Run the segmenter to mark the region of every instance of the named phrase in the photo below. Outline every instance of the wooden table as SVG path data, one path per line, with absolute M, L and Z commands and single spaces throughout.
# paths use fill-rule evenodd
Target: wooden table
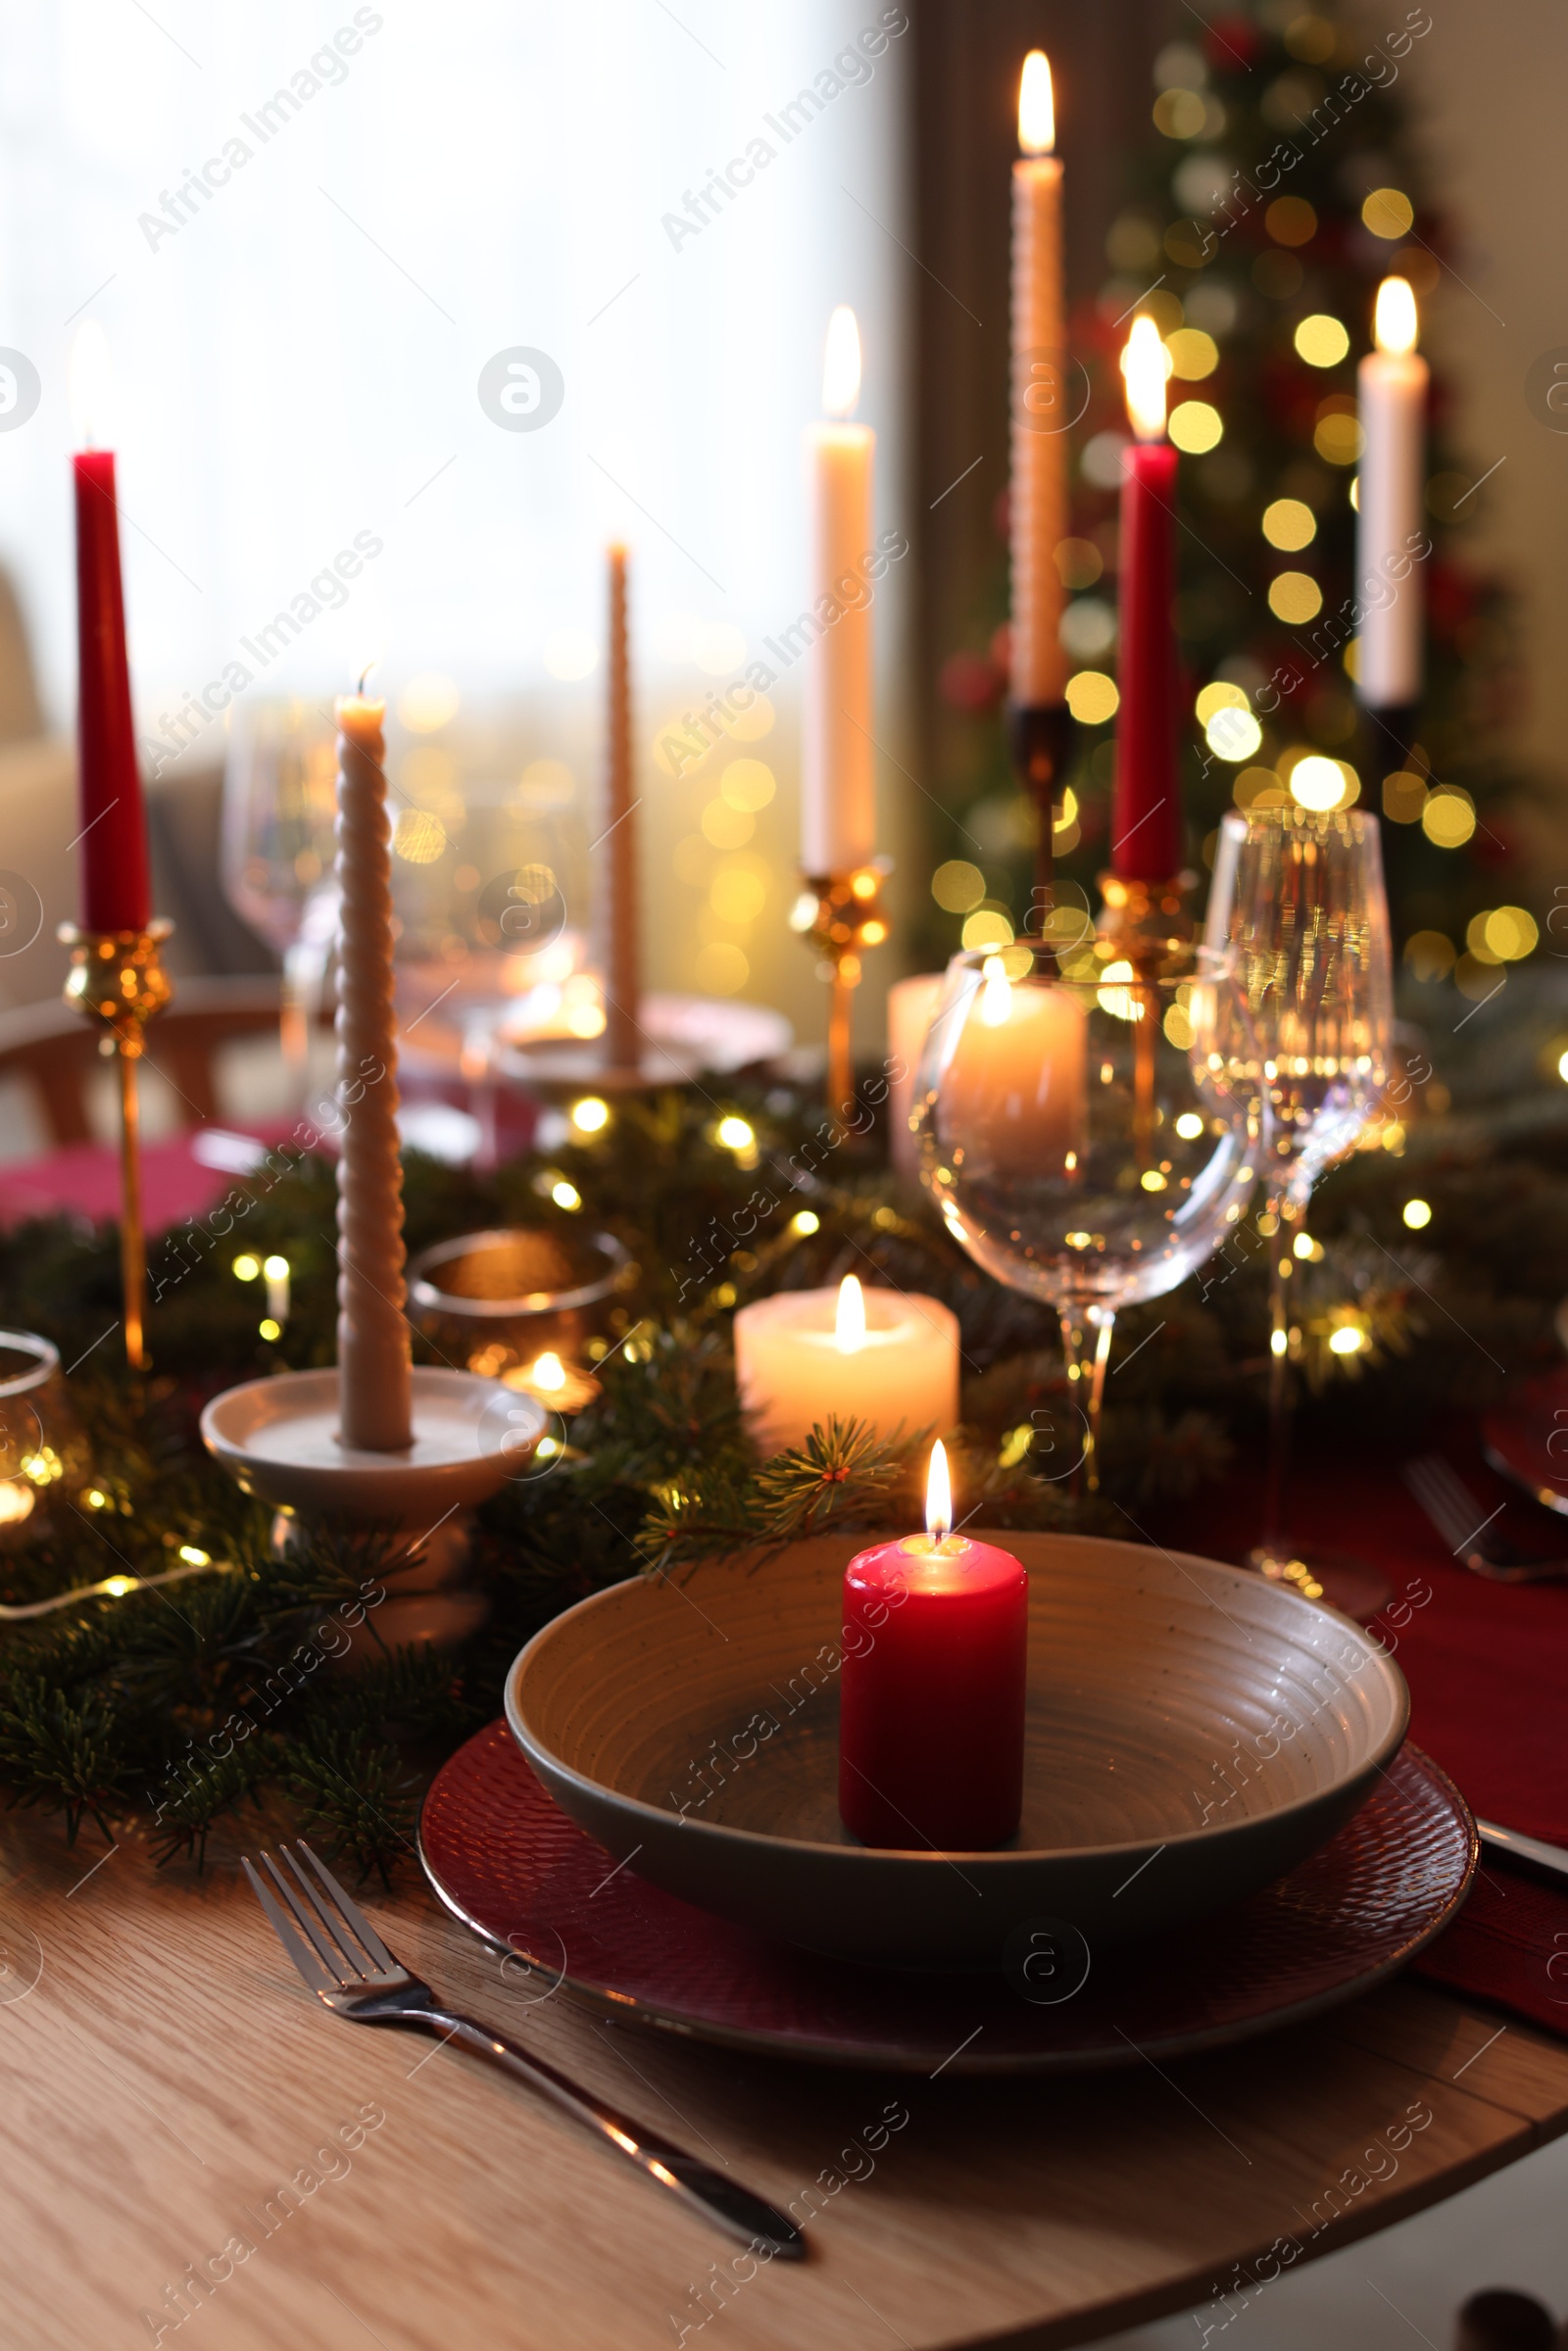
M 758 2269 L 538 2101 L 470 2060 L 410 2035 L 345 2026 L 303 1990 L 226 1852 L 214 1852 L 205 1878 L 157 1870 L 135 1845 L 66 1852 L 54 1832 L 14 1813 L 5 1822 L 0 2042 L 4 2055 L 0 2336 L 4 2351 L 99 2351 L 176 2339 L 219 2351 L 459 2351 L 469 2344 L 554 2351 L 655 2351 L 707 2339 L 737 2351 L 1078 2343 L 1220 2293 L 1267 2298 L 1272 2275 L 1434 2202 L 1568 2129 L 1568 2047 L 1406 1979 L 1317 2024 L 1199 2060 L 1055 2083 L 878 2077 L 766 2064 L 597 2023 L 503 1967 L 412 1884 L 370 1907 L 404 1960 L 641 2116 L 785 2204 L 822 2181 L 808 2263 Z M 873 2156 L 859 2151 L 888 2111 L 907 2116 Z

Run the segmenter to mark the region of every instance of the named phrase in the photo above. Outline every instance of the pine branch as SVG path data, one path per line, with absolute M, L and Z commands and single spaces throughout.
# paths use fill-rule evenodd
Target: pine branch
M 774 1457 L 750 1476 L 738 1465 L 722 1462 L 689 1480 L 673 1481 L 662 1489 L 642 1529 L 641 1546 L 662 1570 L 729 1552 L 746 1554 L 755 1564 L 791 1543 L 819 1534 L 884 1524 L 893 1495 L 909 1481 L 913 1459 L 924 1444 L 924 1436 L 882 1438 L 866 1423 L 834 1415 L 814 1428 L 803 1445 Z

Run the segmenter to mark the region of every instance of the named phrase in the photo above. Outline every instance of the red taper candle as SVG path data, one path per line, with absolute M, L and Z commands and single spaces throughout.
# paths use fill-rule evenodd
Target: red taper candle
M 150 918 L 151 903 L 145 817 L 136 759 L 123 612 L 114 454 L 88 445 L 74 457 L 77 570 L 80 896 L 82 928 L 91 931 L 144 930 Z M 84 408 L 82 439 L 92 442 L 89 406 L 105 364 L 101 332 L 89 321 L 78 338 L 73 383 Z
M 1169 361 L 1152 320 L 1143 316 L 1135 321 L 1122 360 L 1129 411 L 1138 439 L 1124 452 L 1119 535 L 1119 702 L 1110 844 L 1113 870 L 1119 878 L 1158 883 L 1172 879 L 1182 867 L 1183 833 L 1177 762 L 1177 657 L 1173 614 L 1176 451 L 1164 437 L 1164 388 Z
M 997 1546 L 951 1535 L 946 1454 L 940 1443 L 933 1449 L 926 1534 L 877 1545 L 856 1555 L 846 1571 L 843 1590 L 839 1805 L 844 1824 L 866 1846 L 949 1851 L 989 1849 L 1004 1843 L 1018 1828 L 1022 1800 L 1027 1636 L 1027 1575 L 1018 1558 Z

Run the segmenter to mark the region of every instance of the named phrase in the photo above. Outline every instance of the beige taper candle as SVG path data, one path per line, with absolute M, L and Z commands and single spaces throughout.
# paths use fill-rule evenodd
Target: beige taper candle
M 637 833 L 633 814 L 626 548 L 617 544 L 610 548 L 610 600 L 607 793 L 605 810 L 605 905 L 606 1059 L 611 1070 L 635 1072 L 640 1066 L 640 947 L 637 876 Z
M 336 876 L 341 900 L 337 1015 L 337 1100 L 343 1121 L 338 1175 L 339 1280 L 338 1357 L 341 1443 L 348 1448 L 391 1452 L 413 1444 L 410 1332 L 403 1310 L 405 1254 L 397 1108 L 390 836 L 385 801 L 383 703 L 360 694 L 338 702 L 339 748 Z
M 1030 52 L 1020 86 L 1019 140 L 1022 153 L 1012 169 L 1010 529 L 1011 580 L 1011 699 L 1017 707 L 1054 706 L 1062 700 L 1068 665 L 1058 636 L 1064 598 L 1055 553 L 1068 528 L 1067 459 L 1068 382 L 1062 287 L 1061 225 L 1062 165 L 1053 153 L 1054 125 L 1050 70 L 1043 52 Z

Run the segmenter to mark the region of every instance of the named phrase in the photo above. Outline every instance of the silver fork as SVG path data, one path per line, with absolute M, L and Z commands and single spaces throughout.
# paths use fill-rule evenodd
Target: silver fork
M 1568 1554 L 1544 1558 L 1532 1557 L 1492 1527 L 1503 1504 L 1488 1518 L 1482 1505 L 1446 1461 L 1433 1453 L 1404 1464 L 1403 1479 L 1427 1517 L 1465 1567 L 1486 1579 L 1515 1583 L 1550 1580 L 1568 1576 Z
M 429 1986 L 401 1965 L 334 1877 L 301 1838 L 295 1851 L 279 1847 L 293 1884 L 265 1851 L 260 1858 L 272 1891 L 246 1858 L 241 1865 L 277 1936 L 308 1986 L 333 2012 L 361 2024 L 400 2026 L 453 2039 L 523 2081 L 591 2128 L 661 2185 L 695 2206 L 732 2236 L 783 2259 L 805 2258 L 806 2240 L 792 2220 L 750 2191 L 625 2116 L 504 2034 L 443 2006 Z M 297 1854 L 303 1855 L 314 1876 L 302 1870 Z

